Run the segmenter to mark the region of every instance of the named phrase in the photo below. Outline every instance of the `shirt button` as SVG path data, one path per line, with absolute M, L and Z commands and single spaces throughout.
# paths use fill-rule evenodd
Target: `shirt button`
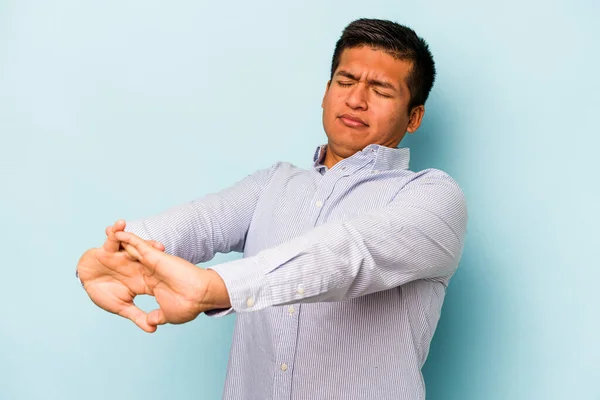
M 251 297 L 249 297 L 246 302 L 248 308 L 249 307 L 253 307 L 255 303 L 255 300 L 253 296 Z
M 280 367 L 282 371 L 286 371 L 288 369 L 288 365 L 284 363 L 280 365 Z
M 315 206 L 319 208 L 323 206 L 323 205 L 322 201 L 318 201 L 314 204 L 317 205 Z
M 295 310 L 293 306 L 289 306 L 288 309 L 289 314 L 292 315 L 295 311 Z
M 300 295 L 303 295 L 304 293 L 304 289 L 302 285 L 298 285 L 297 289 L 297 293 Z
M 372 170 L 371 174 L 372 172 L 372 174 L 376 174 L 380 171 L 378 170 Z

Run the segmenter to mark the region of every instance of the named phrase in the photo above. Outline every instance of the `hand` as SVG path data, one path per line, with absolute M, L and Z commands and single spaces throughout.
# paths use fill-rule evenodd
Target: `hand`
M 145 312 L 136 307 L 133 300 L 137 294 L 150 294 L 140 271 L 141 265 L 136 261 L 125 251 L 119 251 L 120 243 L 114 236 L 114 232 L 125 228 L 125 221 L 117 221 L 114 226 L 106 228 L 107 239 L 102 247 L 91 249 L 85 252 L 80 259 L 77 266 L 77 274 L 88 294 L 94 303 L 105 310 L 129 319 L 136 323 L 140 328 L 148 332 L 154 332 L 157 328 L 147 323 L 147 317 Z M 147 241 L 152 246 L 158 251 L 164 251 L 164 245 L 153 241 Z
M 107 239 L 101 248 L 88 250 L 81 258 L 77 267 L 78 275 L 86 291 L 94 303 L 105 310 L 129 319 L 146 332 L 155 332 L 158 325 L 166 323 L 182 323 L 192 320 L 201 312 L 209 309 L 230 307 L 228 295 L 224 283 L 216 272 L 203 270 L 180 258 L 172 256 L 159 258 L 161 267 L 146 265 L 140 262 L 140 253 L 150 254 L 150 260 L 156 260 L 157 254 L 165 256 L 163 245 L 153 241 L 145 241 L 134 235 L 123 232 L 125 225 L 125 221 L 118 221 L 115 225 L 106 229 Z M 142 294 L 154 295 L 161 308 L 148 314 L 136 307 L 133 301 L 136 296 Z M 125 240 L 129 239 L 130 243 L 121 242 L 115 235 L 123 235 Z M 122 245 L 127 251 L 121 251 Z
M 120 241 L 122 245 L 130 256 L 142 265 L 140 271 L 143 276 L 147 292 L 155 297 L 160 308 L 149 313 L 147 320 L 148 324 L 153 327 L 167 323 L 183 323 L 193 320 L 202 312 L 218 308 L 227 308 L 231 306 L 225 285 L 220 277 L 215 271 L 202 269 L 181 258 L 161 252 L 140 238 L 131 233 L 120 231 L 115 233 L 115 238 Z

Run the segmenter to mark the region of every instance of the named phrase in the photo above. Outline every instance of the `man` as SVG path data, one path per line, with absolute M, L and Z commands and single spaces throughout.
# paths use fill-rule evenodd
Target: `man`
M 388 21 L 360 19 L 346 27 L 334 50 L 331 72 L 322 103 L 324 128 L 329 142 L 316 150 L 313 169 L 304 170 L 284 162 L 252 174 L 230 188 L 172 209 L 160 215 L 126 225 L 122 220 L 106 230 L 108 238 L 101 248 L 88 250 L 78 264 L 78 274 L 89 296 L 99 307 L 132 320 L 142 329 L 152 333 L 160 324 L 189 322 L 203 312 L 211 316 L 238 313 L 223 397 L 230 399 L 420 399 L 426 398 L 421 372 L 439 317 L 446 288 L 460 260 L 467 221 L 465 201 L 457 184 L 444 172 L 432 169 L 419 172 L 408 171 L 409 150 L 397 148 L 406 132 L 413 133 L 420 126 L 436 72 L 428 45 L 409 28 Z M 245 257 L 204 270 L 193 265 L 209 260 L 218 252 L 242 251 Z M 140 293 L 155 296 L 160 308 L 147 314 L 133 305 L 133 298 Z

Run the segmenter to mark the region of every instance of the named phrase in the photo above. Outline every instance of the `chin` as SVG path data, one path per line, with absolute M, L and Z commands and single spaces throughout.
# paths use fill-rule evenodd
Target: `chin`
M 335 142 L 329 141 L 330 146 L 334 149 L 335 153 L 339 155 L 344 157 L 348 157 L 359 151 L 360 151 L 370 143 L 361 144 L 363 143 L 343 141 L 333 141 Z

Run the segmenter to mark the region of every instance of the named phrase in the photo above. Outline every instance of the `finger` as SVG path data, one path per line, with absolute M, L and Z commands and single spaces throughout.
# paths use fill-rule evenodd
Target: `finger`
M 117 220 L 113 226 L 113 231 L 116 232 L 120 231 L 124 231 L 126 226 L 126 222 L 123 220 Z
M 153 240 L 148 240 L 147 243 L 151 244 L 154 248 L 162 252 L 166 251 L 165 250 L 165 246 L 163 244 Z
M 110 253 L 115 253 L 119 251 L 120 247 L 120 242 L 116 239 L 114 235 L 117 230 L 122 231 L 125 226 L 125 221 L 119 220 L 111 227 L 107 227 L 104 232 L 107 234 L 107 238 L 102 247 L 106 251 Z
M 148 333 L 152 333 L 156 331 L 157 326 L 148 324 L 147 320 L 148 316 L 145 312 L 133 304 L 131 304 L 122 310 L 119 315 L 130 320 L 136 324 L 140 328 Z
M 131 244 L 122 243 L 122 245 L 128 257 L 127 258 L 133 261 L 141 261 L 142 256 L 141 255 L 134 246 L 130 245 Z
M 165 254 L 155 249 L 149 244 L 145 241 L 137 236 L 131 233 L 127 232 L 116 232 L 115 235 L 116 239 L 122 242 L 123 245 L 128 244 L 134 247 L 137 251 L 139 255 L 138 260 L 148 267 L 152 267 L 152 269 L 155 269 L 161 259 Z
M 163 311 L 159 308 L 150 312 L 147 316 L 147 323 L 149 326 L 153 326 L 155 327 L 159 325 L 163 325 L 167 323 L 166 317 Z
M 136 248 L 129 244 L 124 243 L 120 242 L 122 247 L 125 251 L 126 258 L 132 261 L 141 261 L 141 255 Z M 164 252 L 165 248 L 164 245 L 154 241 L 146 241 L 153 247 L 160 252 Z

